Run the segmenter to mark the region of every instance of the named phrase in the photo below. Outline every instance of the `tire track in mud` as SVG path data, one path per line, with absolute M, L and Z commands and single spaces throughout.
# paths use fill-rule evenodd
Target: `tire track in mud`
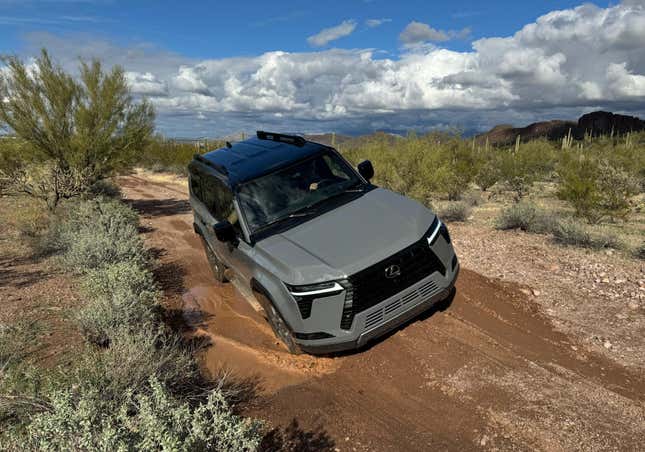
M 446 309 L 430 311 L 362 351 L 333 357 L 292 356 L 279 344 L 261 314 L 255 311 L 231 284 L 217 285 L 210 273 L 199 239 L 195 236 L 185 187 L 159 176 L 140 174 L 119 179 L 130 204 L 141 213 L 147 242 L 159 256 L 161 278 L 170 306 L 182 315 L 182 319 L 196 334 L 208 337 L 213 344 L 201 355 L 205 368 L 214 373 L 224 368 L 241 377 L 257 379 L 263 391 L 262 402 L 248 413 L 278 425 L 287 425 L 296 419 L 302 429 L 316 429 L 334 440 L 339 450 L 432 450 L 436 449 L 569 450 L 638 450 L 645 435 L 645 379 L 643 374 L 585 350 L 576 339 L 557 332 L 534 304 L 512 284 L 502 283 L 463 269 L 457 284 L 457 294 Z

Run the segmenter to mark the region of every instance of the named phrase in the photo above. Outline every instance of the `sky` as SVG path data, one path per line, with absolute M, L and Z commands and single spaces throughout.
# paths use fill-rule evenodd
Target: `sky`
M 335 131 L 339 133 L 360 134 L 378 130 L 400 133 L 457 127 L 466 133 L 480 132 L 502 122 L 521 126 L 541 119 L 576 119 L 582 113 L 602 109 L 645 117 L 645 0 L 583 3 L 576 1 L 418 1 L 412 0 L 238 1 L 0 0 L 0 54 L 15 54 L 29 62 L 44 46 L 69 72 L 77 71 L 79 59 L 99 58 L 107 65 L 122 65 L 135 98 L 147 97 L 157 108 L 157 131 L 171 137 L 214 137 L 261 129 L 306 133 Z

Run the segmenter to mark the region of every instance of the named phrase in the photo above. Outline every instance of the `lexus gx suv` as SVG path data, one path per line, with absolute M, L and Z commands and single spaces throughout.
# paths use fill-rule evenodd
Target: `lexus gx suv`
M 450 295 L 459 271 L 459 265 L 447 228 L 434 213 L 415 201 L 369 183 L 375 172 L 370 161 L 361 162 L 355 170 L 334 148 L 296 136 L 258 131 L 257 136 L 195 157 L 189 165 L 190 203 L 194 212 L 194 230 L 202 239 L 209 263 L 217 280 L 235 279 L 253 293 L 276 335 L 292 353 L 304 352 L 319 354 L 357 348 L 395 328 Z

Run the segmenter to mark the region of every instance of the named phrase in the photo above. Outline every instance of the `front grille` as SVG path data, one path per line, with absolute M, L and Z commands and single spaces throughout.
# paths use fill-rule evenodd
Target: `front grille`
M 383 322 L 395 317 L 398 314 L 393 314 L 400 308 L 404 307 L 409 304 L 416 304 L 421 301 L 427 299 L 432 295 L 438 291 L 437 285 L 434 281 L 430 281 L 412 291 L 400 298 L 396 299 L 385 306 L 370 313 L 366 316 L 365 325 L 365 329 L 367 330 L 378 325 Z
M 349 282 L 353 290 L 351 304 L 345 306 L 341 323 L 341 328 L 350 329 L 354 315 L 367 309 L 398 293 L 438 270 L 444 276 L 446 272 L 445 267 L 430 248 L 425 236 L 418 241 L 404 249 L 378 263 L 371 266 L 349 277 Z M 393 265 L 399 266 L 400 274 L 392 278 L 386 277 L 386 269 Z

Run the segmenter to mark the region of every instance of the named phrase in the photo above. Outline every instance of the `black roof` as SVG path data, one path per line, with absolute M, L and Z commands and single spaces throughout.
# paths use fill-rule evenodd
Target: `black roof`
M 241 182 L 249 180 L 295 161 L 302 159 L 315 154 L 328 147 L 318 143 L 306 141 L 298 136 L 298 143 L 289 143 L 271 139 L 253 137 L 246 140 L 233 143 L 228 147 L 214 150 L 200 156 L 196 156 L 196 160 L 211 166 L 228 178 L 229 185 L 233 186 Z M 273 134 L 269 136 L 284 137 L 290 136 Z

